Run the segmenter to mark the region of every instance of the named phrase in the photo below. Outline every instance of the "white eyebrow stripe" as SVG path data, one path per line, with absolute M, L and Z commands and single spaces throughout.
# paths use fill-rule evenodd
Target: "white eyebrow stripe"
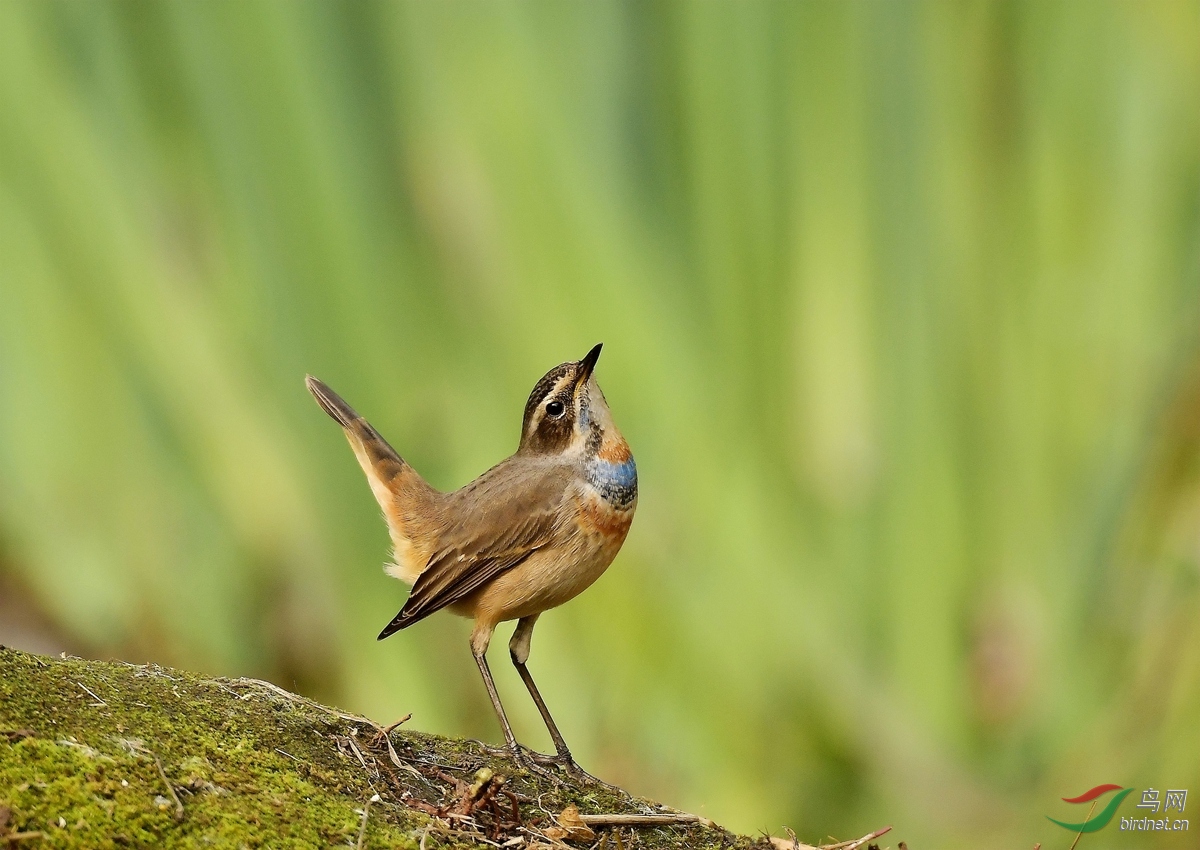
M 545 405 L 546 401 L 556 396 L 574 382 L 574 376 L 565 376 L 558 379 L 552 389 L 538 402 L 530 419 L 530 423 L 527 431 L 526 436 L 530 435 L 536 431 L 537 427 L 543 419 L 545 415 Z

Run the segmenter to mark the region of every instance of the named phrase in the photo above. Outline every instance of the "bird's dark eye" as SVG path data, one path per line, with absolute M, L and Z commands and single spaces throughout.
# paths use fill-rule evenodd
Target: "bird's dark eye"
M 560 418 L 565 412 L 565 407 L 562 401 L 553 400 L 547 403 L 546 408 L 547 413 L 553 418 Z

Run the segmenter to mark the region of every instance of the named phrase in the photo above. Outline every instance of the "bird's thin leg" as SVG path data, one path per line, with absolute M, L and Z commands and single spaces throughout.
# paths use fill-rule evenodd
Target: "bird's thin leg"
M 554 763 L 563 765 L 569 772 L 588 778 L 594 778 L 584 772 L 574 760 L 564 739 L 549 711 L 526 664 L 529 655 L 532 632 L 537 615 L 520 619 L 510 642 L 510 656 L 514 665 L 526 686 L 541 715 L 555 746 L 557 756 L 548 760 Z
M 490 699 L 503 731 L 508 748 L 515 758 L 521 759 L 521 753 L 501 702 L 496 688 L 484 653 L 475 651 L 473 646 L 472 653 L 478 666 Z
M 514 664 L 538 709 L 554 743 L 558 758 L 566 762 L 574 762 L 566 743 L 556 725 L 526 665 L 514 659 Z
M 492 630 L 480 630 L 478 627 L 472 635 L 471 649 L 495 712 L 502 728 L 505 737 L 507 749 L 513 761 L 531 771 L 551 778 L 555 778 L 543 768 L 539 767 L 526 751 L 521 748 L 516 739 L 500 699 L 486 659 L 486 652 Z

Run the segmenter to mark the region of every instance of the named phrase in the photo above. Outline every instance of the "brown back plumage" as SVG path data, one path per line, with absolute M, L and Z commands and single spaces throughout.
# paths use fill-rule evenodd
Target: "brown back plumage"
M 564 464 L 530 464 L 511 457 L 459 490 L 448 495 L 445 510 L 447 528 L 439 537 L 434 551 L 401 611 L 379 635 L 380 640 L 466 597 L 502 573 L 524 562 L 531 554 L 554 540 L 560 507 L 571 479 L 572 468 Z

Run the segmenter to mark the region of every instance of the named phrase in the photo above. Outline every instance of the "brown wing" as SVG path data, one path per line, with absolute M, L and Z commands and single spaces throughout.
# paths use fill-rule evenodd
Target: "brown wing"
M 380 640 L 469 595 L 500 574 L 518 565 L 552 540 L 558 524 L 559 510 L 569 478 L 568 474 L 540 465 L 527 469 L 515 457 L 495 468 L 451 496 L 450 510 L 453 520 L 425 569 L 418 578 L 404 607 L 379 635 Z

